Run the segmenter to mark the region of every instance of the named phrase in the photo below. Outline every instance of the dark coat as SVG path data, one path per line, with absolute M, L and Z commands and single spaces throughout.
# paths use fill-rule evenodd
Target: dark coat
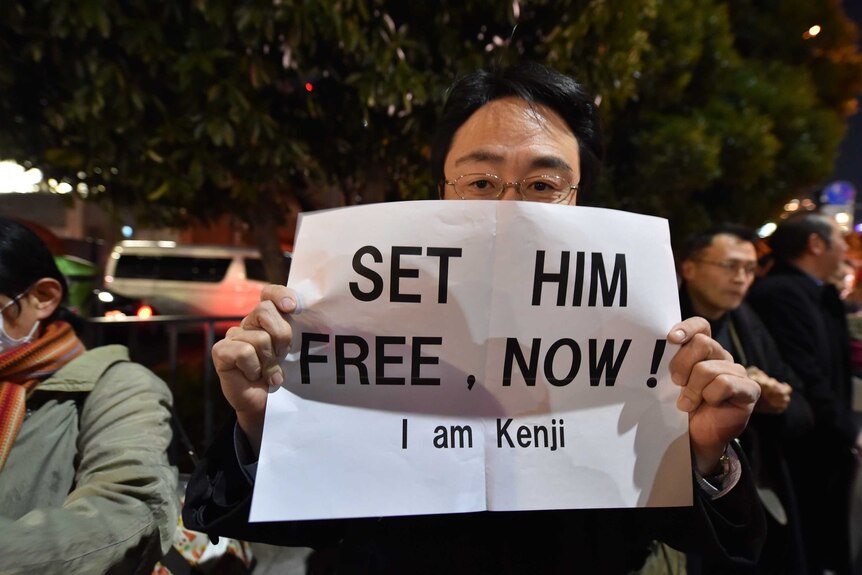
M 747 471 L 734 489 L 719 500 L 710 501 L 695 486 L 695 506 L 691 508 L 622 510 L 616 509 L 530 512 L 499 512 L 248 524 L 252 486 L 239 465 L 233 445 L 233 424 L 224 429 L 192 476 L 188 486 L 183 517 L 186 526 L 206 533 L 280 545 L 313 547 L 318 551 L 311 566 L 313 573 L 604 573 L 627 573 L 641 565 L 653 539 L 660 539 L 680 548 L 698 550 L 716 561 L 748 564 L 756 560 L 765 535 L 764 517 L 756 501 L 756 491 Z
M 791 402 L 786 411 L 779 415 L 754 412 L 739 440 L 751 464 L 753 478 L 758 488 L 769 490 L 777 496 L 781 506 L 777 514 L 773 501 L 767 500 L 765 505 L 772 515 L 768 515 L 768 529 L 766 545 L 756 569 L 751 571 L 761 574 L 802 574 L 806 571 L 796 498 L 783 452 L 783 442 L 797 439 L 811 432 L 814 423 L 812 411 L 802 392 L 802 382 L 780 355 L 777 345 L 762 322 L 749 306 L 744 303 L 718 320 L 710 320 L 712 333 L 737 362 L 747 367 L 757 367 L 776 380 L 790 384 L 794 389 Z M 696 315 L 685 284 L 680 289 L 681 316 L 685 319 Z M 731 322 L 739 341 L 735 343 L 728 334 Z M 783 526 L 778 519 L 783 511 L 788 523 Z
M 786 263 L 777 263 L 766 277 L 756 282 L 747 299 L 770 331 L 783 357 L 801 379 L 801 392 L 810 404 L 815 423 L 813 431 L 785 445 L 785 454 L 790 468 L 799 506 L 810 572 L 821 572 L 827 568 L 838 573 L 850 573 L 850 544 L 848 528 L 849 492 L 857 460 L 851 452 L 859 432 L 851 408 L 851 372 L 848 331 L 844 307 L 835 288 L 829 284 L 821 285 L 801 270 Z
M 729 312 L 719 320 L 710 322 L 712 333 L 714 337 L 725 328 L 727 322 L 732 321 L 736 328 L 742 348 L 741 353 L 732 346 L 721 342 L 736 362 L 748 367 L 757 367 L 776 380 L 790 384 L 794 391 L 791 403 L 785 413 L 778 417 L 754 413 L 750 421 L 771 434 L 777 434 L 783 439 L 794 439 L 811 432 L 814 425 L 814 415 L 811 407 L 805 396 L 803 382 L 788 362 L 784 360 L 776 342 L 763 322 L 749 305 L 743 302 L 738 308 Z M 684 283 L 680 293 L 681 318 L 686 319 L 697 315 L 694 311 Z
M 803 394 L 811 405 L 817 427 L 824 433 L 837 436 L 848 446 L 854 445 L 859 431 L 851 413 L 851 368 L 849 352 L 849 338 L 844 307 L 834 287 L 828 284 L 820 286 L 809 276 L 794 266 L 778 262 L 766 277 L 755 283 L 748 296 L 747 300 L 767 327 L 777 344 L 782 356 L 801 380 Z

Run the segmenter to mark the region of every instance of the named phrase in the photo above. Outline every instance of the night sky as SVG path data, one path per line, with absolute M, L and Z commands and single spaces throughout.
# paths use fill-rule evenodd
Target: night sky
M 833 180 L 848 180 L 853 184 L 857 191 L 856 221 L 859 222 L 862 209 L 862 99 L 859 99 L 859 111 L 849 119 L 848 128 L 845 138 L 841 145 L 838 158 L 833 175 Z M 843 4 L 847 13 L 862 30 L 862 0 L 844 0 Z M 862 47 L 862 37 L 860 37 L 860 47 Z

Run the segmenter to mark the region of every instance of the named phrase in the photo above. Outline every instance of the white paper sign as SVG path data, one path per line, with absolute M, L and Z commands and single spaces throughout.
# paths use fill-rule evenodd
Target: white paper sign
M 293 345 L 284 363 L 285 385 L 269 397 L 251 514 L 256 521 L 514 510 L 691 505 L 692 494 L 687 415 L 674 408 L 679 389 L 671 383 L 667 366 L 676 350 L 663 339 L 679 317 L 679 301 L 666 220 L 609 210 L 517 202 L 429 201 L 372 205 L 314 213 L 302 218 L 288 284 L 300 297 L 301 311 L 292 315 Z

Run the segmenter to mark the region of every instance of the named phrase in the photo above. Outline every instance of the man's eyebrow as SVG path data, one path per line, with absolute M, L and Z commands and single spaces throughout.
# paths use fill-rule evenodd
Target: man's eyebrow
M 455 162 L 456 167 L 465 163 L 472 162 L 486 162 L 499 164 L 504 162 L 504 156 L 485 150 L 477 150 L 458 158 Z M 531 169 L 550 169 L 563 170 L 572 172 L 573 170 L 569 163 L 557 156 L 549 155 L 535 158 L 530 162 Z
M 530 165 L 532 169 L 543 168 L 560 170 L 573 171 L 572 167 L 564 160 L 557 156 L 543 156 L 533 159 Z
M 455 167 L 472 161 L 481 162 L 502 163 L 504 159 L 502 155 L 493 153 L 485 150 L 477 150 L 458 158 L 455 162 Z

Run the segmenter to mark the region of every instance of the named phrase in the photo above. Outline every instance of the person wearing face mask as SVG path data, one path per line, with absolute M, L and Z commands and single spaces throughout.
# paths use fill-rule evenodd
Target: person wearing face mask
M 164 382 L 144 367 L 129 361 L 127 349 L 117 345 L 86 350 L 70 323 L 73 315 L 61 305 L 68 289 L 48 249 L 34 233 L 18 222 L 0 218 L 0 573 L 128 573 L 146 571 L 169 549 L 177 520 L 176 470 L 168 464 L 166 450 L 171 438 L 171 394 Z
M 0 354 L 13 349 L 27 343 L 33 339 L 33 335 L 38 327 L 39 323 L 38 321 L 35 323 L 29 333 L 22 337 L 17 339 L 8 334 L 5 329 L 3 323 L 2 313 L 17 303 L 20 298 L 27 293 L 25 291 L 9 300 L 7 304 L 0 308 Z

